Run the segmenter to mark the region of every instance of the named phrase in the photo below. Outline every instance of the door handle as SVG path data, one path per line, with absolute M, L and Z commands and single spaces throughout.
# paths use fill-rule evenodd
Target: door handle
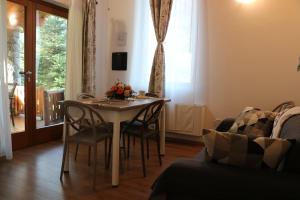
M 23 71 L 19 72 L 20 75 L 32 75 L 32 72 L 29 70 L 25 72 Z
M 23 71 L 19 72 L 19 74 L 25 76 L 25 77 L 28 76 L 27 79 L 28 82 L 32 81 L 31 80 L 30 76 L 32 75 L 32 72 L 29 70 L 25 72 Z

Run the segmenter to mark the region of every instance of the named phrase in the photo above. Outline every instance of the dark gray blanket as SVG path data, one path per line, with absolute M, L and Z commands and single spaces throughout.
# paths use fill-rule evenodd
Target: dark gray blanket
M 182 199 L 186 200 L 201 199 L 252 199 L 276 199 L 280 198 L 285 199 L 300 199 L 300 177 L 298 174 L 284 173 L 267 170 L 241 169 L 243 168 L 234 167 L 203 161 L 203 155 L 194 159 L 180 159 L 176 161 L 165 170 L 156 180 L 152 187 L 152 193 L 150 197 L 151 200 L 160 200 L 165 199 L 176 200 Z

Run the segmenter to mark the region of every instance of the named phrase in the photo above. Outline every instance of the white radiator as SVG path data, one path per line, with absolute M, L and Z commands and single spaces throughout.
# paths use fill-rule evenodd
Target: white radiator
M 169 106 L 168 105 L 166 109 L 167 113 L 166 118 L 167 116 L 167 124 L 166 122 L 167 127 L 167 131 L 172 132 L 178 133 L 195 136 L 201 136 L 202 134 L 202 130 L 204 126 L 205 119 L 206 107 L 205 106 L 197 105 L 192 105 L 174 104 L 176 105 Z

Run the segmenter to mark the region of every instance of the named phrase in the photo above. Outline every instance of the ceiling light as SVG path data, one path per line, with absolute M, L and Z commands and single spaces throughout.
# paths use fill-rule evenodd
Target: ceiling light
M 17 19 L 17 17 L 15 13 L 13 13 L 9 15 L 9 24 L 12 26 L 16 26 L 18 22 Z
M 243 4 L 249 4 L 254 2 L 257 0 L 236 0 L 236 2 Z

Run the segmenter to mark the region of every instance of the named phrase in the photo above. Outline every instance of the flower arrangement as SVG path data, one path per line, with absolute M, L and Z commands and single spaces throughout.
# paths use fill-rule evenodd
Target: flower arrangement
M 117 80 L 113 86 L 112 86 L 110 90 L 106 92 L 106 96 L 109 98 L 116 99 L 124 99 L 132 96 L 133 91 L 130 85 L 125 84 L 122 82 L 118 80 L 118 82 Z

